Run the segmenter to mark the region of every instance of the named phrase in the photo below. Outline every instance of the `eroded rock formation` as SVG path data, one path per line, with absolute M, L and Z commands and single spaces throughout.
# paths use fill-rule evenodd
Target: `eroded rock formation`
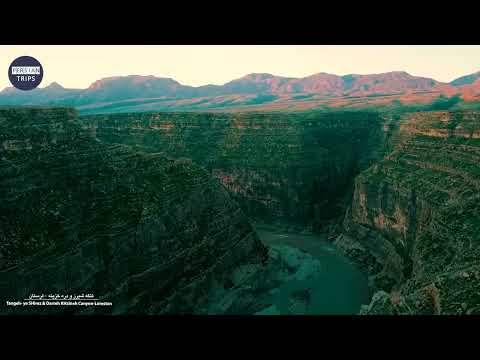
M 480 314 L 480 239 L 478 231 L 480 227 L 480 141 L 478 136 L 480 128 L 480 114 L 469 112 L 433 112 L 409 114 L 402 119 L 394 150 L 379 163 L 371 167 L 356 178 L 352 205 L 345 218 L 343 235 L 338 238 L 337 245 L 369 273 L 373 295 L 371 304 L 363 310 L 364 313 L 409 314 Z
M 388 133 L 388 126 L 378 114 L 370 112 L 297 113 L 219 114 L 197 113 L 144 113 L 89 116 L 81 118 L 82 127 L 88 130 L 101 141 L 141 146 L 148 150 L 193 160 L 206 168 L 227 187 L 241 207 L 250 218 L 270 222 L 280 221 L 295 224 L 300 228 L 310 227 L 317 230 L 329 220 L 343 214 L 344 208 L 342 200 L 351 187 L 354 176 L 382 156 L 383 143 Z

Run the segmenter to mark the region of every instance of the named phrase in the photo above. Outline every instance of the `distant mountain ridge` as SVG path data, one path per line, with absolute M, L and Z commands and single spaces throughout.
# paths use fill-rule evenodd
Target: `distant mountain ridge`
M 480 79 L 480 71 L 474 73 L 469 75 L 463 76 L 452 81 L 450 84 L 454 86 L 459 86 L 472 84 L 476 82 L 476 81 Z
M 175 108 L 175 100 L 179 104 L 218 103 L 225 104 L 226 97 L 231 104 L 255 104 L 266 101 L 275 102 L 299 99 L 344 98 L 398 95 L 407 96 L 425 93 L 455 95 L 464 95 L 469 99 L 476 99 L 480 92 L 480 72 L 461 77 L 449 83 L 440 82 L 430 78 L 414 76 L 404 71 L 395 71 L 385 73 L 364 75 L 354 74 L 340 76 L 323 72 L 301 78 L 283 77 L 265 73 L 253 73 L 220 85 L 207 85 L 196 87 L 181 84 L 174 79 L 151 76 L 134 75 L 103 78 L 94 82 L 86 89 L 66 89 L 57 83 L 53 83 L 46 87 L 27 92 L 11 88 L 7 88 L 0 92 L 0 105 L 67 105 L 81 107 L 134 100 L 140 102 L 145 102 L 149 99 L 159 101 L 169 101 L 169 108 Z

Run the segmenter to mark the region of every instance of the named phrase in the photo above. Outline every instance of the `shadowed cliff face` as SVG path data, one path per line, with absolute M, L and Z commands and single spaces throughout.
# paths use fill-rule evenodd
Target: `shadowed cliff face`
M 478 232 L 480 225 L 480 166 L 480 114 L 468 112 L 433 112 L 410 114 L 402 119 L 393 152 L 357 177 L 352 205 L 345 218 L 344 234 L 338 238 L 337 245 L 360 264 L 370 275 L 371 288 L 375 292 L 371 304 L 364 309 L 364 313 L 411 314 L 480 314 L 480 240 Z
M 203 169 L 196 165 L 170 159 L 158 154 L 146 154 L 121 145 L 107 145 L 99 143 L 74 122 L 75 113 L 67 109 L 7 109 L 0 111 L 0 284 L 2 295 L 2 312 L 80 312 L 82 308 L 70 307 L 6 308 L 4 300 L 22 300 L 32 294 L 75 294 L 93 293 L 97 298 L 113 302 L 113 307 L 96 307 L 97 311 L 116 313 L 160 313 L 207 312 L 213 298 L 208 299 L 209 293 L 229 282 L 232 271 L 242 266 L 260 266 L 268 254 L 240 208 L 230 198 L 226 190 Z
M 103 142 L 139 145 L 148 151 L 159 152 L 192 160 L 203 166 L 227 188 L 250 218 L 268 222 L 283 221 L 303 227 L 307 226 L 317 230 L 327 221 L 344 213 L 344 207 L 341 200 L 350 189 L 355 175 L 381 156 L 382 145 L 388 132 L 384 127 L 384 121 L 376 113 L 364 112 L 338 112 L 334 113 L 266 113 L 250 114 L 160 113 L 116 114 L 81 117 L 82 126 Z

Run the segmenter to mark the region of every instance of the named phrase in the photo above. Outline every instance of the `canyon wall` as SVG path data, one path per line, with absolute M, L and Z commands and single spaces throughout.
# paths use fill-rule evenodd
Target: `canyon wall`
M 480 236 L 478 232 L 480 225 L 480 113 L 468 112 L 425 112 L 405 115 L 400 122 L 392 151 L 381 161 L 360 174 L 356 179 L 353 200 L 344 220 L 344 232 L 336 241 L 338 247 L 370 274 L 370 286 L 372 290 L 372 301 L 362 312 L 368 314 L 480 314 Z
M 372 112 L 297 112 L 293 113 L 256 113 L 234 114 L 210 113 L 146 113 L 101 115 L 80 117 L 82 126 L 103 142 L 140 146 L 149 152 L 158 152 L 196 162 L 210 171 L 212 175 L 222 182 L 250 218 L 270 222 L 283 222 L 298 225 L 299 230 L 307 227 L 317 230 L 330 220 L 344 213 L 344 196 L 351 190 L 353 177 L 383 155 L 382 151 L 389 129 L 385 119 Z
M 78 126 L 75 111 L 68 109 L 24 109 L 0 109 L 0 285 L 2 297 L 1 313 L 44 313 L 103 312 L 115 314 L 208 313 L 215 299 L 211 292 L 234 286 L 231 277 L 244 267 L 262 267 L 267 258 L 267 249 L 262 245 L 243 212 L 229 196 L 224 187 L 197 165 L 168 158 L 160 154 L 147 154 L 119 144 L 107 145 L 99 142 Z M 51 306 L 34 308 L 6 307 L 6 301 L 22 300 L 33 294 L 80 294 L 91 293 L 101 300 L 112 302 L 113 306 L 89 308 Z

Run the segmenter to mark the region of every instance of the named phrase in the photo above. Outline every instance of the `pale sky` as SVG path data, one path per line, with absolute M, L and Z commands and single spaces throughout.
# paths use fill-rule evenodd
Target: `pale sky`
M 250 73 L 269 73 L 280 76 L 302 77 L 321 72 L 326 72 L 338 75 L 379 73 L 393 71 L 406 71 L 412 75 L 430 77 L 439 81 L 448 82 L 454 79 L 480 70 L 480 46 L 372 46 L 368 45 L 356 46 L 282 46 L 266 45 L 244 46 L 236 45 L 212 46 L 208 45 L 108 46 L 100 45 L 86 46 L 43 46 L 37 45 L 7 46 L 0 46 L 0 90 L 11 85 L 8 79 L 8 67 L 15 58 L 25 55 L 33 56 L 43 65 L 44 77 L 40 87 L 44 87 L 55 81 L 68 88 L 87 88 L 93 81 L 110 76 L 135 75 L 150 75 L 173 78 L 182 84 L 196 86 L 210 84 L 222 84 Z

